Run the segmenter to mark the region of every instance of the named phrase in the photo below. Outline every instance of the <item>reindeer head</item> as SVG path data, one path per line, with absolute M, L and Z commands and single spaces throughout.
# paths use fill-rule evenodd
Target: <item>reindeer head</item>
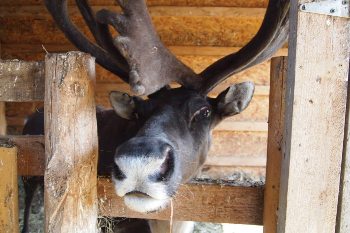
M 127 206 L 136 211 L 147 212 L 158 210 L 164 207 L 175 194 L 180 184 L 185 182 L 195 175 L 205 160 L 210 146 L 211 130 L 225 118 L 239 113 L 247 107 L 253 95 L 254 83 L 246 82 L 230 86 L 216 98 L 210 98 L 206 95 L 218 84 L 230 76 L 265 60 L 284 44 L 288 34 L 288 18 L 289 0 L 270 0 L 266 15 L 260 30 L 254 38 L 238 52 L 227 56 L 214 63 L 198 75 L 171 54 L 161 42 L 154 29 L 144 0 L 118 0 L 123 13 L 116 13 L 103 9 L 94 14 L 85 0 L 75 0 L 97 43 L 93 44 L 80 32 L 70 20 L 67 11 L 66 0 L 46 0 L 46 6 L 63 32 L 79 49 L 95 56 L 98 63 L 130 84 L 132 90 L 137 96 L 131 96 L 118 92 L 112 92 L 110 98 L 113 108 L 118 115 L 139 125 L 137 133 L 129 140 L 116 148 L 112 178 L 115 184 L 116 193 L 124 199 Z M 120 33 L 116 38 L 112 38 L 108 25 L 112 26 Z M 172 81 L 181 84 L 180 88 L 166 88 Z M 141 98 L 140 95 L 148 95 L 148 98 Z

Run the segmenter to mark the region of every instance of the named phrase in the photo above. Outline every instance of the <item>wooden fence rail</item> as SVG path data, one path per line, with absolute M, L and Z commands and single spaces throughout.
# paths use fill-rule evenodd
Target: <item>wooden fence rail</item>
M 221 222 L 243 224 L 247 224 L 262 225 L 263 197 L 264 189 L 262 183 L 230 183 L 222 181 L 217 181 L 209 183 L 207 180 L 199 180 L 182 186 L 179 191 L 174 203 L 174 220 L 188 220 L 207 222 Z M 18 175 L 31 176 L 43 176 L 45 168 L 44 141 L 43 136 L 7 136 L 1 140 L 10 145 L 15 145 L 18 149 Z M 112 184 L 109 178 L 99 178 L 98 183 L 98 191 L 99 211 L 100 215 L 108 216 L 159 219 L 164 220 L 169 219 L 170 213 L 168 209 L 158 213 L 142 214 L 131 211 L 125 206 L 122 199 L 116 195 Z

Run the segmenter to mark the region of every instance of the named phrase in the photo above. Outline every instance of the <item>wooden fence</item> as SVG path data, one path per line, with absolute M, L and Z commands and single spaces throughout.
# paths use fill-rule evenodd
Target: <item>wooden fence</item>
M 311 13 L 301 12 L 298 5 L 308 1 L 301 0 L 292 2 L 291 15 L 291 31 L 288 64 L 286 58 L 277 58 L 272 63 L 267 170 L 265 190 L 263 186 L 245 186 L 222 183 L 195 182 L 185 185 L 179 192 L 180 200 L 175 201 L 174 212 L 174 220 L 187 220 L 249 224 L 263 224 L 265 233 L 295 233 L 306 232 L 310 233 L 349 232 L 350 206 L 348 138 L 349 101 L 348 94 L 349 62 L 350 46 L 350 19 Z M 4 136 L 0 142 L 0 229 L 6 232 L 18 232 L 17 175 L 45 175 L 45 192 L 46 232 L 95 232 L 97 215 L 159 219 L 170 219 L 170 210 L 145 215 L 129 211 L 123 204 L 121 199 L 115 195 L 110 180 L 106 178 L 97 179 L 96 170 L 97 147 L 96 126 L 94 111 L 94 62 L 90 56 L 82 53 L 72 52 L 65 54 L 48 54 L 45 62 L 1 61 L 0 66 L 0 101 L 28 101 L 45 100 L 46 132 L 45 138 L 38 136 Z M 82 128 L 90 129 L 82 134 Z M 4 75 L 8 70 L 11 75 Z M 77 122 L 78 117 L 84 122 Z

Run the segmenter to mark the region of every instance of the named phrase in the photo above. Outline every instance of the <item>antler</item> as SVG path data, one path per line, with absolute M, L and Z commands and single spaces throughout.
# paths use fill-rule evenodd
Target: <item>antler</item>
M 123 10 L 123 14 L 115 13 L 104 9 L 97 12 L 96 16 L 98 21 L 103 24 L 110 24 L 119 32 L 119 36 L 115 38 L 114 43 L 126 59 L 130 67 L 129 82 L 134 92 L 138 94 L 150 94 L 173 81 L 175 81 L 187 87 L 191 88 L 198 89 L 200 84 L 198 75 L 192 70 L 176 58 L 163 44 L 157 35 L 148 12 L 146 4 L 144 0 L 131 0 L 133 1 L 118 0 L 119 4 Z
M 269 58 L 280 48 L 283 46 L 288 37 L 289 29 L 289 16 L 290 0 L 270 0 L 268 6 L 263 22 L 258 32 L 251 41 L 237 52 L 224 57 L 211 65 L 199 74 L 204 79 L 200 91 L 205 94 L 211 91 L 218 84 L 230 76 L 240 72 Z
M 96 57 L 96 61 L 102 66 L 113 73 L 117 75 L 121 78 L 126 82 L 128 82 L 128 65 L 121 55 L 118 59 L 114 58 L 118 56 L 116 53 L 115 57 L 111 55 L 104 49 L 90 42 L 75 26 L 71 21 L 68 15 L 67 10 L 67 0 L 45 0 L 46 6 L 52 16 L 59 27 L 65 34 L 68 39 L 80 50 L 91 54 Z
M 117 0 L 124 13 L 118 13 L 112 12 L 105 9 L 98 11 L 95 17 L 86 0 L 76 0 L 78 6 L 98 45 L 91 43 L 71 22 L 67 13 L 67 0 L 45 0 L 47 7 L 60 28 L 66 34 L 67 38 L 81 50 L 90 53 L 96 57 L 96 61 L 104 67 L 117 75 L 130 84 L 132 90 L 139 95 L 148 95 L 158 90 L 173 81 L 206 94 L 218 84 L 230 76 L 265 60 L 273 55 L 284 43 L 288 35 L 288 22 L 289 0 L 270 0 L 263 23 L 258 33 L 249 43 L 236 53 L 227 56 L 214 63 L 198 75 L 174 56 L 161 42 L 154 28 L 147 10 L 145 0 Z M 108 28 L 108 24 L 112 26 L 118 31 L 119 35 L 113 39 Z

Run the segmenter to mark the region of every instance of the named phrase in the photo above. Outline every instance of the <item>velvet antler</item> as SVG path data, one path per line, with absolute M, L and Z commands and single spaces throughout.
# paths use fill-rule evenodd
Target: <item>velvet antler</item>
M 69 40 L 81 50 L 90 53 L 96 57 L 97 62 L 107 69 L 116 74 L 130 84 L 132 90 L 139 95 L 148 95 L 173 82 L 177 82 L 188 88 L 194 89 L 206 94 L 221 82 L 230 76 L 246 69 L 271 57 L 284 43 L 288 36 L 288 14 L 290 4 L 288 0 L 270 0 L 261 28 L 253 39 L 239 51 L 224 57 L 211 65 L 198 75 L 174 56 L 161 42 L 154 28 L 144 0 L 117 0 L 122 9 L 122 13 L 117 13 L 104 9 L 99 11 L 94 15 L 86 0 L 76 0 L 78 6 L 96 41 L 97 45 L 90 42 L 75 26 L 69 19 L 66 0 L 45 0 L 46 5 L 56 22 Z M 120 33 L 116 38 L 112 38 L 108 25 L 112 26 Z

